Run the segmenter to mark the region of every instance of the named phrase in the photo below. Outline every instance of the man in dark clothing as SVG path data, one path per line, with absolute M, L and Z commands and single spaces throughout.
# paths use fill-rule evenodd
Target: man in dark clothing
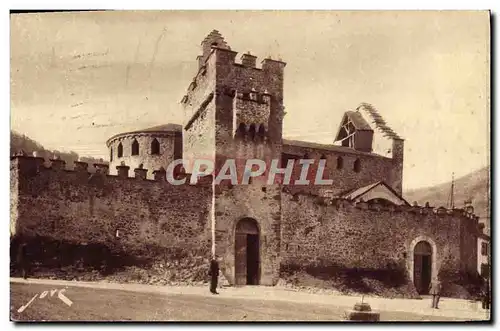
M 482 307 L 484 309 L 489 309 L 490 307 L 490 288 L 489 283 L 487 279 L 485 279 L 483 283 Z
M 210 265 L 209 274 L 211 276 L 210 287 L 210 292 L 213 294 L 219 294 L 217 291 L 217 287 L 219 272 L 219 265 L 216 257 L 214 257 L 211 261 Z
M 432 308 L 435 309 L 439 309 L 438 306 L 440 298 L 441 288 L 441 282 L 436 278 L 431 282 L 430 289 L 430 293 L 433 297 L 432 304 Z
M 17 254 L 17 261 L 18 265 L 21 269 L 22 273 L 22 277 L 26 280 L 28 275 L 29 269 L 29 262 L 27 254 L 27 243 L 23 243 L 19 246 Z

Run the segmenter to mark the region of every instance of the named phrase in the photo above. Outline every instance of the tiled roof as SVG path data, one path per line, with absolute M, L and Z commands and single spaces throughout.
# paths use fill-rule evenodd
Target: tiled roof
M 154 133 L 173 132 L 178 133 L 182 132 L 182 125 L 170 123 L 166 124 L 165 124 L 143 129 L 133 131 L 123 132 L 116 135 L 115 135 L 109 139 L 108 139 L 107 143 L 110 143 L 109 142 L 117 137 L 130 134 L 139 133 Z
M 380 185 L 381 185 L 385 187 L 393 194 L 407 205 L 411 205 L 401 196 L 392 188 L 383 181 L 378 181 L 371 184 L 361 187 L 352 189 L 344 192 L 338 195 L 338 197 L 345 199 L 352 200 L 354 200 L 358 198 L 376 187 Z
M 341 193 L 341 197 L 347 199 L 351 199 L 349 200 L 355 199 L 381 183 L 380 181 L 373 183 L 365 186 L 353 189 L 350 190 L 342 194 Z
M 371 117 L 372 123 L 374 123 L 377 130 L 381 132 L 383 135 L 388 137 L 392 139 L 402 139 L 395 131 L 390 128 L 383 118 L 379 113 L 377 109 L 374 108 L 371 104 L 365 103 L 361 103 L 357 110 L 364 109 L 369 115 Z
M 347 111 L 345 114 L 351 121 L 356 129 L 359 130 L 368 130 L 372 131 L 372 129 L 368 123 L 359 112 L 351 111 Z
M 165 132 L 163 131 L 170 132 L 182 132 L 182 125 L 170 123 L 168 124 L 160 125 L 152 127 L 145 129 L 134 131 L 132 132 Z
M 202 44 L 206 42 L 218 41 L 219 42 L 218 47 L 221 48 L 226 48 L 230 50 L 231 49 L 228 45 L 224 38 L 220 33 L 218 30 L 212 30 L 209 35 L 207 35 L 203 41 L 200 43 Z
M 295 147 L 313 149 L 319 150 L 336 152 L 348 154 L 363 155 L 375 157 L 388 158 L 386 157 L 372 153 L 359 151 L 352 148 L 340 146 L 329 144 L 322 144 L 310 142 L 295 140 L 283 139 L 282 142 L 283 146 L 289 145 L 287 146 Z M 284 148 L 283 151 L 284 153 L 288 153 Z

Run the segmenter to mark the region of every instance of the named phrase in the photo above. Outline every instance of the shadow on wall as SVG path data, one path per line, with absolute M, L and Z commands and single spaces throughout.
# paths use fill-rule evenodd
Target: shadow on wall
M 348 268 L 338 265 L 328 264 L 328 262 L 316 262 L 308 265 L 290 264 L 282 265 L 280 269 L 280 276 L 285 283 L 294 287 L 314 287 L 338 291 L 344 294 L 369 294 L 392 298 L 409 298 L 416 299 L 421 298 L 408 277 L 404 262 L 388 264 L 385 269 L 370 269 Z M 454 271 L 448 271 L 441 269 L 439 276 L 442 282 L 442 296 L 447 297 L 465 299 L 479 299 L 483 280 L 477 273 L 462 273 Z
M 450 271 L 443 268 L 439 273 L 439 277 L 442 281 L 442 296 L 447 297 L 452 297 L 464 299 L 474 299 L 478 300 L 481 299 L 481 295 L 483 280 L 481 276 L 477 272 L 473 273 Z
M 385 269 L 371 269 L 347 268 L 342 266 L 323 263 L 316 263 L 306 266 L 301 266 L 297 264 L 281 265 L 280 277 L 293 286 L 312 286 L 335 290 L 347 294 L 357 293 L 362 294 L 371 294 L 380 295 L 386 297 L 396 297 L 417 298 L 419 297 L 414 288 L 411 284 L 406 274 L 406 269 L 402 266 L 395 264 L 388 265 Z
M 29 263 L 29 274 L 33 277 L 46 277 L 58 279 L 74 279 L 91 281 L 107 278 L 117 278 L 115 281 L 149 283 L 151 277 L 170 278 L 165 281 L 206 281 L 210 248 L 189 251 L 178 247 L 160 247 L 152 245 L 124 249 L 117 244 L 107 246 L 99 243 L 79 244 L 60 241 L 45 237 L 39 237 L 25 238 L 15 237 L 11 239 L 10 252 L 10 275 L 16 277 L 21 276 L 19 248 L 22 243 L 26 244 L 25 260 Z

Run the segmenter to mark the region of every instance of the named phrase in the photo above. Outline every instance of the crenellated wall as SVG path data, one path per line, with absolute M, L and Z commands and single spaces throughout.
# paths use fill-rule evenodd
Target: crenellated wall
M 154 171 L 155 180 L 145 180 L 147 169 L 134 169 L 135 179 L 128 176 L 128 166 L 119 166 L 118 176 L 106 175 L 107 167 L 101 166 L 101 173 L 91 174 L 87 172 L 85 163 L 80 162 L 75 165 L 75 171 L 65 170 L 64 161 L 52 160 L 50 167 L 43 166 L 43 159 L 21 156 L 11 158 L 11 187 L 14 201 L 11 201 L 11 235 L 38 236 L 80 245 L 99 244 L 120 249 L 132 255 L 147 253 L 148 247 L 154 247 L 158 250 L 167 252 L 180 251 L 189 256 L 199 254 L 208 259 L 210 255 L 211 228 L 210 217 L 212 190 L 211 182 L 205 180 L 196 185 L 186 185 L 174 186 L 165 181 L 165 171 Z M 160 257 L 161 261 L 175 259 L 166 253 Z
M 400 206 L 386 207 L 363 202 L 356 204 L 349 201 L 323 198 L 302 194 L 292 194 L 282 193 L 281 249 L 281 265 L 296 264 L 307 266 L 322 261 L 345 269 L 383 269 L 392 264 L 405 265 L 410 280 L 413 276 L 413 246 L 420 240 L 429 241 L 431 245 L 435 245 L 435 259 L 434 272 L 453 270 L 474 273 L 477 265 L 476 259 L 477 249 L 475 241 L 479 232 L 477 217 L 462 210 L 448 210 L 440 208 Z
M 260 238 L 260 285 L 275 285 L 280 277 L 280 270 L 290 265 L 311 266 L 319 262 L 345 269 L 382 270 L 392 265 L 403 266 L 410 280 L 413 274 L 413 249 L 419 240 L 428 241 L 433 248 L 433 273 L 446 275 L 477 271 L 477 236 L 481 232 L 477 217 L 463 210 L 412 206 L 383 206 L 375 204 L 320 197 L 309 194 L 289 194 L 285 186 L 269 185 L 257 178 L 249 185 L 213 185 L 209 176 L 196 185 L 172 185 L 166 182 L 165 170 L 154 171 L 155 180 L 146 179 L 147 169 L 134 169 L 134 178 L 129 177 L 129 166 L 118 166 L 118 176 L 107 175 L 107 165 L 96 165 L 100 172 L 93 174 L 88 173 L 86 163 L 76 161 L 74 171 L 66 170 L 63 160 L 53 160 L 48 168 L 42 158 L 16 156 L 11 159 L 11 235 L 52 238 L 64 242 L 82 245 L 99 244 L 140 255 L 152 247 L 167 252 L 179 251 L 192 258 L 206 259 L 210 254 L 212 243 L 212 226 L 215 242 L 215 253 L 222 258 L 221 269 L 228 282 L 234 285 L 235 265 L 235 228 L 238 221 L 247 217 L 255 220 L 259 228 Z M 177 258 L 166 253 L 156 257 L 160 262 Z M 214 224 L 211 216 L 212 200 L 214 204 Z
M 250 132 L 252 123 L 256 131 L 262 130 L 262 134 L 267 137 L 269 146 L 269 153 L 279 158 L 281 151 L 282 121 L 284 116 L 283 107 L 283 74 L 285 63 L 270 59 L 263 59 L 261 68 L 255 68 L 255 57 L 244 55 L 243 63 L 235 63 L 236 52 L 227 47 L 213 46 L 211 42 L 221 44 L 221 36 L 216 32 L 208 37 L 202 44 L 204 51 L 198 73 L 189 86 L 187 93 L 181 101 L 185 110 L 186 120 L 184 135 L 184 157 L 190 159 L 196 156 L 206 158 L 212 156 L 218 166 L 228 157 L 235 157 L 236 152 L 232 143 L 237 129 L 241 123 Z

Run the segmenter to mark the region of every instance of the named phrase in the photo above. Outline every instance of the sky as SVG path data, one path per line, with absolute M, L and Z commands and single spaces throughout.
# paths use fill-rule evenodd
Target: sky
M 285 61 L 284 101 L 287 114 L 284 120 L 284 138 L 331 144 L 343 113 L 354 109 L 364 101 L 377 108 L 391 128 L 405 139 L 404 190 L 430 186 L 451 180 L 451 173 L 458 177 L 489 164 L 490 106 L 489 95 L 489 17 L 487 12 L 428 11 L 424 12 L 242 11 L 161 11 L 145 12 L 100 12 L 21 14 L 11 16 L 11 128 L 36 140 L 47 148 L 76 152 L 81 155 L 108 159 L 106 140 L 117 133 L 168 123 L 182 123 L 183 117 L 180 101 L 197 70 L 196 56 L 201 53 L 200 43 L 211 30 L 218 29 L 232 49 L 241 53 L 249 51 L 260 60 L 268 56 Z

